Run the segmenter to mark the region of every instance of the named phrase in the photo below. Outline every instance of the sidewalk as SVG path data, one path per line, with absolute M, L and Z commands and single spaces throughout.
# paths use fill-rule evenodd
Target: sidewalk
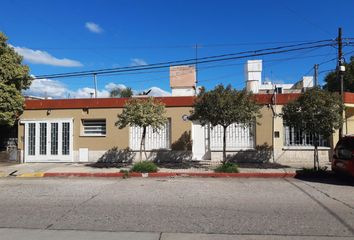
M 8 165 L 4 164 L 0 165 L 0 177 L 127 177 L 127 173 L 121 173 L 119 168 L 95 168 L 87 165 L 87 163 L 26 163 L 24 164 L 18 164 Z M 291 166 L 280 168 L 269 168 L 265 169 L 257 168 L 239 168 L 240 173 L 214 173 L 212 169 L 198 168 L 175 169 L 165 168 L 160 168 L 157 173 L 144 174 L 138 173 L 129 173 L 129 177 L 262 177 L 266 178 L 273 177 L 293 177 L 296 175 L 296 171 L 301 169 L 303 167 L 312 167 L 311 163 L 303 165 Z M 129 168 L 121 168 L 126 170 Z

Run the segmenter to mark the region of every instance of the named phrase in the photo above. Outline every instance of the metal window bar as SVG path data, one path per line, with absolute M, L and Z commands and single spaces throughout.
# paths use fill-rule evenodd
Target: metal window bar
M 98 136 L 106 135 L 106 120 L 87 120 L 87 119 L 82 121 L 83 126 L 84 134 L 89 135 L 100 135 Z
M 58 155 L 58 123 L 51 123 L 51 155 Z
M 69 155 L 70 151 L 70 128 L 69 130 L 70 124 L 68 122 L 64 122 L 63 124 L 62 122 L 62 155 Z
M 162 128 L 154 132 L 152 128 L 150 126 L 146 128 L 145 145 L 145 149 L 147 150 L 162 149 L 168 149 L 170 146 L 170 120 L 166 122 L 166 123 Z M 133 150 L 140 150 L 140 144 L 142 136 L 143 128 L 141 128 L 137 126 L 134 126 L 130 127 L 130 148 Z
M 242 124 L 238 124 L 234 123 L 229 126 L 226 130 L 226 150 L 237 150 L 254 148 L 254 130 L 255 130 L 254 126 L 247 127 Z M 211 150 L 222 150 L 223 146 L 223 127 L 219 125 L 210 128 L 210 144 Z
M 46 155 L 47 151 L 47 123 L 40 123 L 40 129 L 39 127 L 40 134 L 39 132 L 40 137 L 39 144 L 40 150 L 39 148 L 40 155 Z
M 29 123 L 28 126 L 28 155 L 35 155 L 35 145 L 36 131 L 36 127 L 35 123 Z
M 314 142 L 315 140 L 313 135 L 311 134 L 306 133 L 298 129 L 292 128 L 286 126 L 284 127 L 285 141 L 285 146 L 314 146 Z M 328 139 L 324 138 L 321 134 L 318 140 L 318 146 L 328 146 Z

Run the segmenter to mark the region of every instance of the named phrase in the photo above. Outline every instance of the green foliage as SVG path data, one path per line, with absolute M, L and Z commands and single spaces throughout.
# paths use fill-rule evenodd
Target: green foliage
M 120 173 L 123 173 L 123 179 L 125 179 L 129 177 L 129 171 L 124 169 L 122 169 L 121 168 Z
M 127 88 L 123 88 L 125 89 L 119 88 L 115 88 L 110 91 L 110 97 L 112 97 L 127 98 L 132 97 L 133 93 L 132 89 L 129 87 Z
M 198 121 L 203 125 L 210 124 L 213 126 L 221 125 L 224 129 L 223 154 L 223 161 L 226 162 L 226 147 L 225 136 L 227 127 L 234 123 L 242 124 L 246 127 L 253 126 L 257 117 L 261 117 L 259 110 L 260 110 L 260 106 L 255 103 L 252 98 L 252 95 L 244 90 L 240 91 L 233 89 L 230 84 L 226 88 L 222 85 L 218 85 L 212 91 L 206 91 L 202 89 L 194 104 L 194 110 L 191 111 L 190 119 L 193 121 Z
M 344 107 L 341 98 L 337 93 L 333 93 L 317 88 L 309 89 L 296 100 L 284 106 L 282 116 L 285 124 L 289 126 L 303 131 L 314 136 L 314 168 L 318 169 L 318 152 L 317 148 L 319 135 L 325 137 L 329 137 L 335 130 L 341 127 L 343 120 L 342 114 Z
M 344 91 L 353 92 L 354 92 L 354 57 L 353 55 L 350 59 L 350 63 L 348 63 L 344 64 L 344 65 L 346 69 L 343 76 L 344 87 Z M 325 79 L 326 84 L 324 85 L 324 89 L 333 92 L 339 92 L 340 90 L 340 82 L 338 78 L 337 80 L 337 72 L 335 71 L 331 71 L 333 72 L 328 73 Z
M 7 37 L 0 31 L 0 125 L 6 125 L 13 126 L 17 118 L 23 110 L 23 106 L 24 100 L 21 94 L 21 90 L 26 89 L 30 86 L 32 78 L 29 75 L 29 70 L 28 66 L 22 64 L 22 57 L 15 52 L 14 49 L 7 44 Z
M 146 128 L 150 126 L 154 131 L 161 129 L 167 121 L 167 117 L 165 115 L 165 108 L 164 104 L 151 97 L 147 98 L 140 98 L 142 99 L 135 98 L 129 99 L 126 103 L 122 113 L 118 115 L 118 121 L 114 124 L 120 129 L 121 129 L 127 126 L 135 126 L 143 128 L 143 132 L 141 140 L 140 155 L 140 160 L 142 160 L 142 149 L 145 148 L 145 142 Z
M 219 125 L 227 127 L 233 123 L 238 123 L 243 124 L 246 126 L 254 125 L 255 118 L 260 116 L 259 112 L 260 106 L 258 105 L 252 100 L 251 95 L 244 90 L 240 91 L 233 89 L 229 84 L 225 89 L 223 85 L 218 85 L 212 90 L 207 92 L 205 91 L 201 91 L 196 100 L 194 106 L 190 119 L 199 121 L 203 125 L 210 123 L 213 126 Z
M 153 162 L 149 161 L 143 161 L 134 164 L 131 170 L 131 172 L 137 172 L 146 173 L 153 172 L 157 172 L 158 168 Z
M 237 173 L 239 172 L 238 167 L 238 165 L 234 163 L 228 162 L 226 163 L 224 163 L 220 165 L 214 170 L 215 172 L 228 173 Z
M 282 116 L 284 121 L 288 126 L 303 130 L 307 133 L 317 135 L 321 135 L 328 138 L 336 129 L 339 129 L 343 121 L 342 114 L 344 107 L 341 99 L 338 94 L 329 92 L 318 88 L 314 88 L 309 90 L 308 90 L 296 100 L 284 106 Z
M 296 178 L 324 178 L 328 179 L 329 177 L 333 176 L 326 166 L 322 167 L 316 168 L 302 168 L 301 170 L 297 170 L 296 173 Z
M 1 82 L 0 83 L 0 125 L 4 125 L 13 126 L 15 123 L 19 115 L 22 113 L 23 109 L 24 99 L 20 92 L 16 89 L 14 85 L 7 85 Z
M 134 98 L 127 101 L 124 108 L 122 113 L 118 115 L 118 121 L 116 122 L 116 126 L 121 129 L 127 126 L 131 126 L 146 127 L 151 126 L 153 130 L 157 130 L 163 127 L 163 126 L 167 121 L 165 114 L 165 106 L 160 102 L 151 98 L 142 99 Z

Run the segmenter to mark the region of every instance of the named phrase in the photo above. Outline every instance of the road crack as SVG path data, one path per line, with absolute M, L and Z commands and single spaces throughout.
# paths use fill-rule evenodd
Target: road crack
M 108 185 L 102 188 L 102 190 L 86 199 L 78 204 L 74 206 L 65 212 L 61 216 L 54 220 L 54 223 L 49 224 L 44 230 L 49 230 L 57 223 L 64 218 L 64 217 L 73 212 L 80 207 L 98 196 L 99 195 L 105 190 L 105 188 L 113 184 L 115 183 L 112 183 L 112 184 L 108 184 Z
M 327 193 L 321 190 L 310 184 L 304 182 L 304 184 L 312 188 L 320 193 L 333 200 L 338 202 L 351 209 L 354 210 L 354 207 L 347 203 L 334 197 L 333 197 Z
M 333 217 L 340 223 L 353 235 L 354 235 L 354 228 L 350 225 L 343 219 L 337 214 L 316 198 L 301 187 L 296 184 L 293 182 L 287 179 L 283 179 L 291 185 L 299 190 L 311 199 L 321 207 L 328 213 Z

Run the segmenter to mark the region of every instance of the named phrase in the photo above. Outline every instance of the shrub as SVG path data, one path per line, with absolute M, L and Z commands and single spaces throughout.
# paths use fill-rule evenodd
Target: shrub
M 153 162 L 149 161 L 143 161 L 134 164 L 131 170 L 131 172 L 139 172 L 144 173 L 153 172 L 157 172 L 158 168 Z
M 237 173 L 239 172 L 237 164 L 229 162 L 227 162 L 227 163 L 219 165 L 214 171 L 216 172 L 227 173 Z
M 296 171 L 297 175 L 306 176 L 325 176 L 329 174 L 331 172 L 329 171 L 328 171 L 326 166 L 322 167 L 321 169 L 321 167 L 317 169 L 313 168 L 303 168 L 300 170 L 298 170 Z

